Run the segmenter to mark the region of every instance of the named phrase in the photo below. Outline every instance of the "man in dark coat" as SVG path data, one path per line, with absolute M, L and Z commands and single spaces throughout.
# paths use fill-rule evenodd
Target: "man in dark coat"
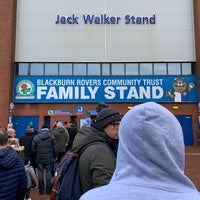
M 54 136 L 49 130 L 48 126 L 44 125 L 43 124 L 41 131 L 33 138 L 32 147 L 32 151 L 36 153 L 36 159 L 38 171 L 38 175 L 39 181 L 38 185 L 39 193 L 40 195 L 44 194 L 44 192 L 48 195 L 52 194 L 51 193 L 51 178 L 52 176 L 51 171 L 53 166 L 53 162 L 57 159 L 57 146 L 56 141 Z M 44 184 L 44 170 L 46 170 L 46 184 Z
M 74 139 L 77 133 L 77 124 L 75 122 L 71 123 L 73 122 L 69 122 L 67 125 L 67 129 L 69 134 L 69 141 L 68 145 L 66 149 L 66 151 L 71 150 Z
M 7 147 L 8 137 L 8 136 L 5 131 L 6 130 L 0 129 L 0 199 L 3 200 L 24 200 L 24 198 L 27 186 L 27 179 L 25 171 L 24 164 L 22 160 L 18 155 L 16 151 L 11 147 Z
M 20 145 L 23 146 L 24 146 L 25 150 L 24 151 L 24 155 L 25 157 L 29 157 L 30 159 L 30 164 L 34 169 L 36 173 L 36 157 L 35 153 L 32 152 L 32 143 L 34 136 L 35 138 L 36 133 L 33 126 L 32 125 L 28 125 L 26 131 L 21 137 L 19 140 Z

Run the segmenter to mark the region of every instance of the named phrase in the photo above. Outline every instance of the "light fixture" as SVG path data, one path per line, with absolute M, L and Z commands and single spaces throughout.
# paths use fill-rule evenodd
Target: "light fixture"
M 173 106 L 174 111 L 175 110 L 179 109 L 179 107 L 177 106 Z

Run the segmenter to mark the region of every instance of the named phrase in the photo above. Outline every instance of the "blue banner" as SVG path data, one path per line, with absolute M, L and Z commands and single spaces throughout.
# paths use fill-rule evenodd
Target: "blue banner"
M 14 103 L 56 103 L 54 102 L 63 103 L 86 102 L 90 103 L 95 102 L 145 102 L 149 101 L 160 102 L 198 102 L 198 98 L 197 77 L 195 76 L 123 76 L 106 76 L 96 77 L 92 76 L 88 77 L 78 76 L 73 77 L 59 76 L 32 76 L 28 77 L 20 76 L 16 76 L 14 82 Z

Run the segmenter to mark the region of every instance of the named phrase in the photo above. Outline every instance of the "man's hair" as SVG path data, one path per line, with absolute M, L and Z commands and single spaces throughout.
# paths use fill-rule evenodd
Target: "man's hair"
M 64 122 L 62 121 L 58 121 L 57 125 L 58 127 L 62 127 L 64 124 Z
M 7 131 L 7 135 L 10 137 L 15 137 L 16 133 L 15 129 L 11 128 L 10 127 Z
M 7 145 L 8 140 L 8 136 L 5 130 L 1 128 L 0 129 L 0 145 L 2 146 Z
M 46 128 L 49 129 L 49 126 L 45 124 L 43 126 L 42 124 L 42 129 Z

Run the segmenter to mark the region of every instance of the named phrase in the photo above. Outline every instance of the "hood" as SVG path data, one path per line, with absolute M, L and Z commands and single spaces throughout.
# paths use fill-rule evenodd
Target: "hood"
M 166 189 L 164 190 L 186 192 L 195 188 L 193 184 L 184 174 L 184 145 L 182 128 L 174 115 L 165 108 L 157 103 L 150 102 L 148 103 L 144 103 L 134 107 L 124 116 L 120 124 L 119 131 L 119 143 L 117 161 L 116 169 L 112 178 L 111 182 L 120 180 L 123 183 L 144 187 Z
M 106 135 L 106 133 L 97 129 L 96 129 L 93 127 L 82 126 L 80 130 L 77 133 L 73 142 L 73 144 L 72 149 L 76 152 L 78 152 L 81 148 L 89 143 L 96 141 L 98 141 L 107 142 L 108 138 Z
M 49 130 L 41 130 L 38 135 L 38 136 L 41 140 L 45 140 L 51 137 L 51 132 L 50 134 Z
M 62 127 L 59 127 L 54 130 L 55 132 L 64 133 L 66 132 L 66 129 Z
M 12 149 L 12 147 L 6 147 L 8 148 L 1 149 L 0 152 L 0 168 L 9 169 L 15 168 L 15 167 L 17 164 L 18 160 L 18 156 L 15 150 Z

